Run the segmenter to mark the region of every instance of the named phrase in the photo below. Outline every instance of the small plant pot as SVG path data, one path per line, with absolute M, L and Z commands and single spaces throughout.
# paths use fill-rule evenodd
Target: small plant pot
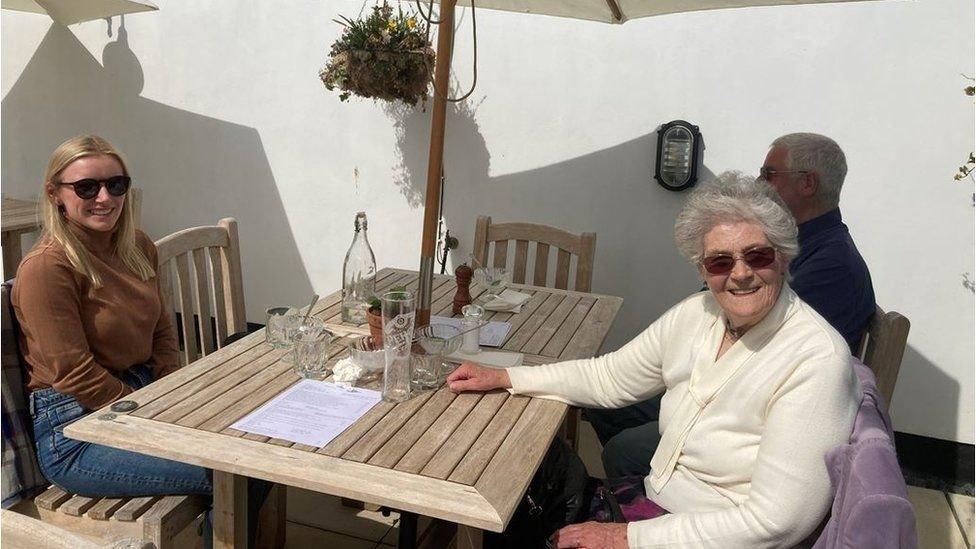
M 381 345 L 383 340 L 382 321 L 382 315 L 380 312 L 372 310 L 368 310 L 366 315 L 368 324 L 370 329 L 370 334 L 378 345 Z

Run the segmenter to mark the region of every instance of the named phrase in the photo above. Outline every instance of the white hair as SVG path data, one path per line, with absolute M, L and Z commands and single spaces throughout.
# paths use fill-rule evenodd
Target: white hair
M 696 265 L 701 261 L 704 251 L 704 236 L 718 224 L 739 221 L 755 222 L 761 226 L 766 237 L 786 266 L 799 253 L 796 221 L 785 204 L 771 185 L 737 171 L 727 171 L 693 190 L 679 213 L 675 223 L 675 240 L 680 253 Z
M 787 153 L 788 169 L 815 172 L 819 175 L 819 186 L 816 199 L 824 211 L 838 207 L 842 187 L 847 173 L 846 157 L 839 145 L 831 138 L 816 133 L 793 133 L 776 138 L 771 145 L 772 148 L 783 148 Z

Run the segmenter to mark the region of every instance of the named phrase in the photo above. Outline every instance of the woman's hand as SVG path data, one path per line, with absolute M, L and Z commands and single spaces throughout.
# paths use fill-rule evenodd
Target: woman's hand
M 565 527 L 556 532 L 554 539 L 558 548 L 628 549 L 627 534 L 627 524 L 619 523 L 601 523 L 592 521 L 587 523 L 573 524 Z
M 511 382 L 506 370 L 485 367 L 471 362 L 465 362 L 447 377 L 447 382 L 452 392 L 459 393 L 465 391 L 486 391 L 498 388 L 511 388 Z

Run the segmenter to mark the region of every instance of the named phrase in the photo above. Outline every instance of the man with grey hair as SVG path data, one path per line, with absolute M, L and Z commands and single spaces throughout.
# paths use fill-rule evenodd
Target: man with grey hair
M 813 133 L 792 133 L 773 140 L 760 172 L 759 179 L 767 182 L 775 188 L 795 218 L 799 229 L 800 254 L 790 264 L 790 287 L 842 334 L 853 352 L 857 351 L 858 344 L 876 306 L 871 278 L 867 267 L 841 217 L 839 206 L 840 193 L 847 171 L 846 159 L 843 151 L 835 141 L 825 136 Z

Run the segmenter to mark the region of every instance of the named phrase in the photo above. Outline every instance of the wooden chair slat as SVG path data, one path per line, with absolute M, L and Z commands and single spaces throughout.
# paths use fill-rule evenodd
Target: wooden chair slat
M 199 248 L 192 250 L 194 268 L 194 289 L 197 315 L 199 319 L 199 333 L 201 341 L 201 350 L 203 355 L 211 354 L 215 349 L 213 329 L 211 325 L 210 296 L 207 268 L 206 248 Z
M 525 282 L 526 267 L 527 262 L 528 240 L 516 240 L 516 247 L 515 256 L 513 262 L 513 282 L 520 284 Z
M 893 311 L 886 313 L 878 306 L 875 313 L 869 322 L 867 330 L 863 337 L 857 355 L 872 371 L 876 376 L 878 388 L 889 409 L 907 342 L 908 334 L 910 330 L 910 322 L 905 316 Z
M 563 249 L 559 249 L 557 256 L 556 270 L 554 286 L 559 289 L 568 289 L 568 282 L 571 254 Z
M 483 267 L 487 266 L 488 242 L 487 236 L 488 232 L 488 227 L 491 222 L 491 218 L 487 216 L 479 216 L 477 220 L 474 238 L 474 251 L 475 264 L 471 267 Z
M 218 226 L 226 231 L 228 238 L 228 245 L 220 249 L 222 267 L 223 283 L 225 287 L 225 296 L 226 302 L 225 306 L 228 329 L 230 333 L 246 332 L 247 328 L 239 241 L 237 220 L 230 218 L 225 218 L 218 221 Z
M 107 520 L 122 506 L 129 501 L 129 498 L 104 498 L 87 511 L 86 516 L 95 520 Z
M 547 286 L 549 246 L 550 245 L 539 242 L 536 247 L 535 266 L 533 276 L 533 285 L 540 286 Z
M 222 267 L 219 249 L 211 247 L 207 249 L 210 262 L 212 276 L 215 308 L 214 313 L 216 318 L 217 334 L 217 346 L 221 346 L 228 335 L 227 328 L 224 287 L 222 283 L 223 279 Z
M 494 243 L 493 266 L 496 267 L 505 267 L 507 259 L 508 243 L 507 241 L 497 241 Z
M 48 510 L 55 510 L 65 502 L 69 500 L 73 495 L 52 484 L 51 486 L 34 498 L 34 502 L 39 507 Z
M 58 510 L 63 513 L 72 516 L 82 516 L 86 511 L 99 502 L 101 498 L 92 498 L 76 495 L 75 495 L 60 506 Z
M 595 260 L 596 234 L 591 232 L 586 232 L 581 234 L 580 247 L 577 262 L 576 278 L 574 286 L 575 290 L 581 292 L 590 292 L 592 283 L 592 273 Z
M 194 323 L 194 311 L 191 288 L 192 284 L 190 276 L 187 253 L 177 255 L 174 259 L 176 267 L 179 294 L 181 318 L 181 328 L 183 335 L 184 349 L 187 363 L 192 363 L 200 357 Z
M 113 513 L 113 520 L 117 520 L 127 522 L 133 522 L 143 515 L 154 503 L 160 499 L 160 496 L 148 496 L 144 497 L 137 497 L 131 498 Z

